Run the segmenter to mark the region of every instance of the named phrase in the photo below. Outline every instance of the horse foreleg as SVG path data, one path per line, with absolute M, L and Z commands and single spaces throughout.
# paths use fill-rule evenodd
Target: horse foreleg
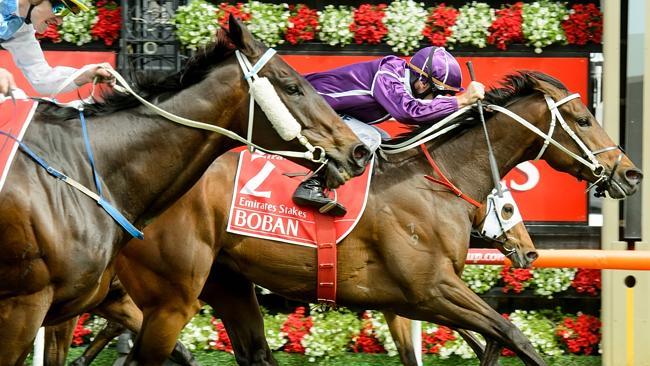
M 432 321 L 439 321 L 444 324 L 475 331 L 481 333 L 487 339 L 495 340 L 513 350 L 522 360 L 527 365 L 546 365 L 545 361 L 541 358 L 532 345 L 519 329 L 493 309 L 471 290 L 466 285 L 452 270 L 444 274 L 435 288 L 435 295 L 430 298 L 427 307 L 431 309 Z M 493 346 L 488 343 L 490 354 L 492 359 Z
M 30 351 L 39 328 L 40 327 L 51 304 L 52 298 L 52 292 L 50 288 L 31 294 L 6 298 L 0 301 L 0 366 L 6 366 L 23 365 L 26 358 Z
M 415 356 L 415 352 L 420 348 L 412 343 L 411 329 L 410 328 L 412 322 L 410 319 L 398 316 L 391 312 L 384 311 L 383 313 L 396 346 L 399 353 L 402 364 L 406 366 L 418 366 Z M 498 365 L 498 359 L 501 348 L 498 344 L 498 342 L 488 341 L 488 345 L 492 344 L 494 346 L 486 352 L 486 347 L 474 334 L 464 329 L 459 328 L 455 329 L 464 340 L 465 340 L 475 353 L 480 361 L 482 366 L 489 365 Z
M 143 325 L 135 340 L 133 348 L 127 357 L 124 365 L 161 365 L 170 356 L 176 345 L 176 340 L 182 329 L 200 308 L 199 300 L 196 300 L 190 303 L 182 301 L 168 301 L 160 306 L 154 308 L 144 309 L 144 318 Z
M 73 338 L 74 330 L 79 318 L 78 316 L 54 326 L 47 326 L 45 329 L 45 355 L 44 364 L 48 366 L 64 366 L 67 356 L 70 344 Z
M 115 322 L 109 321 L 107 325 L 99 332 L 81 356 L 70 363 L 71 366 L 81 366 L 90 365 L 100 352 L 116 337 L 125 331 L 126 328 L 120 324 Z
M 463 329 L 457 328 L 459 329 L 455 329 L 459 334 L 468 344 L 472 349 L 479 359 L 482 360 L 484 356 L 485 350 L 485 345 L 469 331 Z
M 263 320 L 256 297 L 253 284 L 239 275 L 231 272 L 219 271 L 214 271 L 205 286 L 201 295 L 201 299 L 213 307 L 216 313 L 222 320 L 231 341 L 237 363 L 241 366 L 276 366 L 277 364 L 266 341 Z
M 418 364 L 415 356 L 416 348 L 412 342 L 411 331 L 411 320 L 407 318 L 401 317 L 391 312 L 383 311 L 384 316 L 390 331 L 392 338 L 396 345 L 402 364 L 406 366 L 418 366 Z M 417 351 L 421 352 L 421 346 L 417 346 Z
M 485 347 L 485 351 L 481 359 L 480 366 L 496 366 L 500 364 L 498 360 L 502 349 L 501 345 L 497 342 L 493 340 L 488 340 Z

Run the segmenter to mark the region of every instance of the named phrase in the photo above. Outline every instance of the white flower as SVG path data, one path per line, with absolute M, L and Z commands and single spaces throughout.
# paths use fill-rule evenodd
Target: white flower
M 465 267 L 461 277 L 467 284 L 469 288 L 477 294 L 481 294 L 486 292 L 494 286 L 498 282 L 502 268 L 501 266 L 485 265 L 473 265 Z
M 272 47 L 284 43 L 283 35 L 288 26 L 288 19 L 290 15 L 287 3 L 275 4 L 262 3 L 258 1 L 251 1 L 243 6 L 243 10 L 251 14 L 251 18 L 247 23 L 248 28 L 252 34 L 267 46 Z
M 555 335 L 555 324 L 541 312 L 535 311 L 531 311 L 515 310 L 509 317 L 510 321 L 517 326 L 539 352 L 545 355 L 552 356 L 560 355 L 564 353 L 558 344 Z
M 178 7 L 172 21 L 176 26 L 176 36 L 180 43 L 190 50 L 196 50 L 205 46 L 214 41 L 218 22 L 216 16 L 217 8 L 208 3 L 203 0 L 195 0 L 186 5 Z
M 574 278 L 577 271 L 576 269 L 568 268 L 541 268 L 533 270 L 532 288 L 533 286 L 535 294 L 552 298 L 554 293 L 566 291 L 570 286 Z
M 181 333 L 179 340 L 190 350 L 208 350 L 216 339 L 217 333 L 211 323 L 212 313 L 212 309 L 208 306 L 204 306 L 197 315 L 195 315 L 185 327 Z
M 312 314 L 313 324 L 310 330 L 309 334 L 305 335 L 301 341 L 302 346 L 305 347 L 305 355 L 309 357 L 310 362 L 315 362 L 322 358 L 327 359 L 343 354 L 354 335 L 356 335 L 361 327 L 361 321 L 355 314 L 341 308 L 336 311 L 317 312 Z
M 522 26 L 522 31 L 524 36 L 527 40 L 527 44 L 535 47 L 535 53 L 541 53 L 541 48 L 555 43 L 566 44 L 566 37 L 560 22 L 568 17 L 568 11 L 564 2 L 551 2 L 547 0 L 541 0 L 532 3 L 523 5 L 522 17 L 523 21 Z
M 487 3 L 473 2 L 470 4 L 465 5 L 459 9 L 459 14 L 455 24 L 451 28 L 452 34 L 447 41 L 450 44 L 456 43 L 472 45 L 483 49 L 487 44 L 488 28 L 495 19 L 495 12 Z
M 318 11 L 320 28 L 318 36 L 321 41 L 332 46 L 344 46 L 351 43 L 354 37 L 353 32 L 348 28 L 354 19 L 352 9 L 347 6 L 342 6 L 326 5 L 324 11 Z
M 424 3 L 419 3 L 412 0 L 396 0 L 389 5 L 385 13 L 384 23 L 388 31 L 386 38 L 386 43 L 392 46 L 393 51 L 405 54 L 409 54 L 418 47 L 420 41 L 423 37 L 422 32 L 425 26 L 428 13 L 424 7 Z
M 61 25 L 59 29 L 59 33 L 64 41 L 76 44 L 78 46 L 91 42 L 92 38 L 90 31 L 92 27 L 98 20 L 97 13 L 97 9 L 91 5 L 89 11 L 81 12 L 78 14 L 70 14 L 65 17 L 65 21 Z

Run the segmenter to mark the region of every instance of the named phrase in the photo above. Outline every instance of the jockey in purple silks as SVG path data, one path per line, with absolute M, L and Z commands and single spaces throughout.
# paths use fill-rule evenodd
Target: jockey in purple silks
M 416 125 L 436 123 L 461 108 L 484 98 L 484 85 L 478 82 L 472 81 L 466 91 L 461 87 L 462 79 L 461 69 L 456 59 L 442 47 L 427 47 L 418 51 L 408 62 L 396 56 L 387 56 L 380 59 L 350 65 L 323 72 L 309 74 L 305 77 L 369 148 L 374 152 L 388 135 L 383 131 L 370 125 L 393 118 L 403 123 Z M 321 174 L 314 174 L 299 185 L 292 198 L 296 204 L 318 208 L 321 212 L 334 216 L 345 216 L 346 210 L 341 204 L 330 199 L 323 191 L 323 182 Z

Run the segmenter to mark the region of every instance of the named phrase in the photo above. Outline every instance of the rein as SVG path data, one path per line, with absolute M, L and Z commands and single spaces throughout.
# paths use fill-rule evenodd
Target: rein
M 617 162 L 609 174 L 605 174 L 604 168 L 596 158 L 598 154 L 615 150 L 621 150 L 619 146 L 612 146 L 593 151 L 592 152 L 568 125 L 557 107 L 581 96 L 577 92 L 555 102 L 549 95 L 544 95 L 548 107 L 551 113 L 551 121 L 548 134 L 542 131 L 534 125 L 515 113 L 504 107 L 492 104 L 485 106 L 491 110 L 505 114 L 543 139 L 544 144 L 534 160 L 540 159 L 550 143 L 580 163 L 586 166 L 598 179 L 589 186 L 588 190 L 598 185 L 615 186 L 618 190 L 623 191 L 621 187 L 612 179 L 622 157 L 622 152 L 618 157 Z M 381 144 L 382 153 L 389 154 L 395 154 L 405 151 L 434 139 L 458 127 L 462 123 L 449 123 L 471 107 L 467 106 L 452 114 L 410 139 L 398 144 Z M 583 153 L 583 157 L 574 153 L 552 138 L 558 120 L 560 125 L 575 142 Z M 604 188 L 596 190 L 597 195 L 604 196 Z
M 270 47 L 258 60 L 253 66 L 246 56 L 237 50 L 235 53 L 241 69 L 250 87 L 250 96 L 248 135 L 246 139 L 225 128 L 185 118 L 166 111 L 148 101 L 136 93 L 119 73 L 108 64 L 87 65 L 68 77 L 54 93 L 48 98 L 40 98 L 63 107 L 71 107 L 79 110 L 86 103 L 92 103 L 92 96 L 84 100 L 67 103 L 58 102 L 54 97 L 70 84 L 80 75 L 89 69 L 99 66 L 111 74 L 116 80 L 118 84 L 113 87 L 117 91 L 130 94 L 155 113 L 168 120 L 188 127 L 206 130 L 218 133 L 237 141 L 250 147 L 271 154 L 297 158 L 303 158 L 313 162 L 325 164 L 327 160 L 324 148 L 311 145 L 307 139 L 301 134 L 301 127 L 281 99 L 267 78 L 256 75 L 277 52 Z M 259 104 L 282 139 L 286 141 L 296 139 L 308 150 L 304 152 L 274 150 L 266 149 L 252 142 L 252 133 L 255 101 Z
M 507 246 L 509 238 L 507 231 L 523 220 L 519 212 L 517 205 L 509 191 L 504 189 L 500 196 L 495 188 L 489 196 L 488 194 L 486 214 L 480 222 L 476 226 L 480 228 L 476 232 L 478 237 L 488 241 L 493 241 L 501 245 L 506 253 L 505 256 L 509 257 L 516 253 L 516 247 L 511 247 Z M 440 178 L 440 180 L 428 175 L 424 176 L 428 180 L 446 187 L 458 197 L 468 202 L 480 210 L 482 204 L 465 194 L 458 188 L 444 175 L 439 167 L 435 162 L 424 144 L 420 146 L 429 163 Z M 511 203 L 516 213 L 511 219 L 507 220 L 503 219 L 500 214 L 497 207 L 498 203 Z M 506 237 L 503 239 L 498 239 L 502 236 Z
M 427 175 L 423 176 L 428 180 L 441 185 L 447 188 L 457 196 L 463 199 L 478 208 L 482 205 L 477 201 L 473 199 L 465 194 L 450 181 L 442 172 L 431 156 L 425 145 L 421 144 L 420 146 L 423 152 L 429 163 L 440 178 L 441 179 L 437 179 L 431 176 Z

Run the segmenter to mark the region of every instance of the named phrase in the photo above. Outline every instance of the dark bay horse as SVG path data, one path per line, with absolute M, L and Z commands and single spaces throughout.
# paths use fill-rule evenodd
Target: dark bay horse
M 127 329 L 138 333 L 142 323 L 142 313 L 133 302 L 116 277 L 111 285 L 108 295 L 92 312 L 107 319 L 111 319 L 106 326 L 93 340 L 80 357 L 70 363 L 74 366 L 90 365 L 99 353 L 109 342 Z M 500 223 L 500 227 L 506 230 L 496 238 L 485 238 L 490 242 L 506 256 L 511 259 L 514 268 L 528 268 L 537 257 L 536 249 L 523 222 L 519 222 L 507 230 Z M 45 365 L 50 366 L 64 366 L 77 318 L 73 318 L 63 324 L 46 328 L 46 350 Z M 410 334 L 411 320 L 385 312 L 385 316 L 403 364 L 409 366 L 417 366 L 414 351 L 420 347 L 414 347 Z M 505 203 L 501 208 L 501 212 L 497 212 L 494 205 L 483 204 L 478 210 L 474 220 L 473 227 L 476 231 L 481 231 L 488 215 L 497 215 L 502 218 L 509 219 L 518 209 L 511 196 L 502 199 Z M 177 346 L 172 356 L 176 362 L 185 365 L 193 365 L 193 356 L 177 341 Z M 477 353 L 481 353 L 482 346 L 472 335 L 460 330 L 462 336 L 466 338 L 471 345 L 480 349 Z
M 148 228 L 146 241 L 129 243 L 117 260 L 120 280 L 143 312 L 144 322 L 131 356 L 148 365 L 159 364 L 168 355 L 179 332 L 199 306 L 199 296 L 221 313 L 241 365 L 276 364 L 265 342 L 262 322 L 254 295 L 253 282 L 289 298 L 310 302 L 316 301 L 316 252 L 312 249 L 232 234 L 225 231 L 237 154 L 224 154 L 197 185 Z M 355 230 L 339 244 L 338 277 L 338 303 L 343 306 L 392 312 L 398 315 L 478 332 L 488 340 L 489 354 L 498 354 L 496 347 L 508 346 L 528 365 L 545 365 L 544 361 L 523 334 L 470 290 L 457 275 L 462 267 L 468 250 L 469 235 L 476 209 L 447 191 L 422 180 L 432 169 L 420 151 L 410 150 L 379 161 L 364 214 Z M 539 155 L 556 169 L 596 184 L 614 198 L 622 198 L 635 192 L 643 175 L 611 140 L 579 98 L 569 94 L 563 84 L 547 75 L 533 71 L 507 76 L 502 87 L 487 92 L 487 102 L 493 111 L 505 105 L 508 112 L 488 112 L 486 116 L 500 177 L 517 165 Z M 476 111 L 458 118 L 463 125 L 440 140 L 426 144 L 443 171 L 460 190 L 471 197 L 486 197 L 492 188 L 486 145 Z M 552 121 L 560 121 L 567 130 L 556 129 L 551 138 L 537 132 L 549 130 Z M 496 360 L 489 358 L 482 364 L 492 364 Z
M 95 202 L 47 173 L 24 154 L 18 153 L 0 197 L 0 331 L 0 365 L 22 365 L 39 327 L 43 324 L 55 324 L 92 308 L 102 300 L 113 276 L 112 263 L 118 251 L 130 238 Z M 105 200 L 111 203 L 140 229 L 191 187 L 216 157 L 238 144 L 219 134 L 174 124 L 142 106 L 131 96 L 115 96 L 102 103 L 84 107 L 90 123 L 90 142 L 93 148 Z M 241 23 L 231 18 L 229 31 L 221 34 L 218 42 L 184 72 L 149 88 L 148 98 L 167 111 L 180 116 L 227 128 L 240 135 L 247 135 L 249 88 L 235 55 L 236 49 L 254 64 L 268 51 Z M 335 187 L 350 177 L 362 173 L 370 153 L 329 106 L 302 77 L 279 57 L 271 57 L 258 74 L 266 78 L 302 128 L 302 136 L 313 145 L 323 147 L 329 161 L 325 169 L 328 185 Z M 24 138 L 24 143 L 55 167 L 90 188 L 93 184 L 93 176 L 86 155 L 77 111 L 41 103 Z M 287 143 L 271 126 L 271 122 L 256 106 L 253 141 L 265 148 L 304 151 L 303 145 L 294 140 Z M 301 159 L 301 163 L 314 169 L 320 165 Z

